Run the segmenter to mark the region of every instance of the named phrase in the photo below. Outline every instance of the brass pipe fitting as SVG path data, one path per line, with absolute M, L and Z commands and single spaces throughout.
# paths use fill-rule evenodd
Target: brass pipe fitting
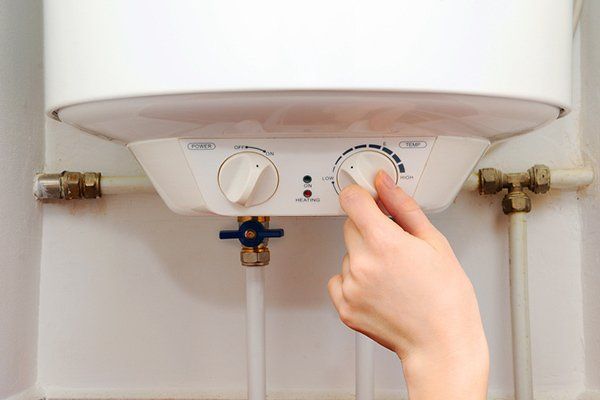
M 525 172 L 511 173 L 506 173 L 494 168 L 486 168 L 480 169 L 478 174 L 479 182 L 479 194 L 494 194 L 498 193 L 504 189 L 509 189 L 518 187 L 527 188 L 531 191 L 537 194 L 542 194 L 547 192 L 551 186 L 551 175 L 550 168 L 544 165 L 535 165 Z
M 526 213 L 531 211 L 531 200 L 528 194 L 523 190 L 526 188 L 537 194 L 547 193 L 551 186 L 551 177 L 550 168 L 544 165 L 535 165 L 525 172 L 509 173 L 504 173 L 497 169 L 493 168 L 485 168 L 479 170 L 479 194 L 485 195 L 495 194 L 505 189 L 508 192 L 503 199 L 502 203 L 503 213 L 508 214 L 516 212 L 524 212 Z
M 62 199 L 66 200 L 81 199 L 92 199 L 101 197 L 101 174 L 96 172 L 80 172 L 64 171 L 59 174 L 37 174 L 34 179 L 34 185 L 33 192 L 35 197 L 40 200 L 47 199 Z

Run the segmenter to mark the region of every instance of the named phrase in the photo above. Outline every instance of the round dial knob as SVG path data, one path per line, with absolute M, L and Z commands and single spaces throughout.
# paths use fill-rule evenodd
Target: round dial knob
M 218 173 L 218 181 L 220 189 L 227 199 L 233 203 L 246 207 L 254 206 L 263 203 L 273 196 L 279 184 L 279 178 L 277 170 L 273 163 L 266 156 L 251 152 L 242 152 L 233 155 L 226 159 L 221 166 Z
M 379 170 L 383 170 L 391 177 L 394 182 L 397 182 L 397 171 L 396 167 L 392 161 L 382 153 L 375 151 L 366 150 L 351 155 L 343 161 L 338 170 L 337 175 L 337 182 L 340 190 L 351 184 L 357 184 L 367 190 L 375 198 L 377 194 L 374 184 L 375 176 Z

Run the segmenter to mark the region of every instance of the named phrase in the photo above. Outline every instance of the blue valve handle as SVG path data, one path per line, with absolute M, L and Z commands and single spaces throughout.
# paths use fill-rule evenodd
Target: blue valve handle
M 254 220 L 249 220 L 242 223 L 237 230 L 223 230 L 219 232 L 219 239 L 238 239 L 243 246 L 250 247 L 258 247 L 265 239 L 272 238 L 284 237 L 284 229 L 267 229 L 261 222 Z M 246 232 L 254 232 L 254 237 L 247 237 Z

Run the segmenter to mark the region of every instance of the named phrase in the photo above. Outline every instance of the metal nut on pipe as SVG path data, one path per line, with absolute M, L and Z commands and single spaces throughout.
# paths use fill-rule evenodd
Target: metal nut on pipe
M 504 174 L 500 170 L 493 168 L 484 168 L 479 170 L 479 193 L 483 195 L 486 194 L 495 194 L 499 192 L 503 189 L 505 184 L 504 179 Z
M 90 199 L 94 198 L 101 197 L 101 174 L 99 173 L 87 172 L 82 174 L 80 181 L 81 197 L 86 199 Z
M 260 246 L 256 248 L 246 247 L 242 247 L 240 254 L 240 260 L 242 265 L 248 267 L 254 267 L 267 266 L 270 261 L 270 252 L 267 246 Z
M 517 212 L 523 212 L 527 213 L 531 211 L 531 200 L 529 196 L 520 190 L 508 193 L 503 199 L 502 204 L 503 213 L 508 215 Z
M 529 169 L 528 172 L 530 176 L 530 184 L 529 186 L 530 190 L 537 194 L 542 194 L 548 192 L 551 186 L 551 173 L 550 168 L 544 165 L 535 165 Z

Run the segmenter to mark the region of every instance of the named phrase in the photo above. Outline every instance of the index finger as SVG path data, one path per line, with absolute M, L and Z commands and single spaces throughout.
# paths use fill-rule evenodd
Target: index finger
M 380 226 L 380 224 L 393 224 L 386 215 L 382 213 L 372 196 L 364 189 L 357 185 L 350 185 L 342 190 L 340 194 L 340 204 L 343 209 L 362 234 L 368 233 L 372 230 L 374 226 Z

